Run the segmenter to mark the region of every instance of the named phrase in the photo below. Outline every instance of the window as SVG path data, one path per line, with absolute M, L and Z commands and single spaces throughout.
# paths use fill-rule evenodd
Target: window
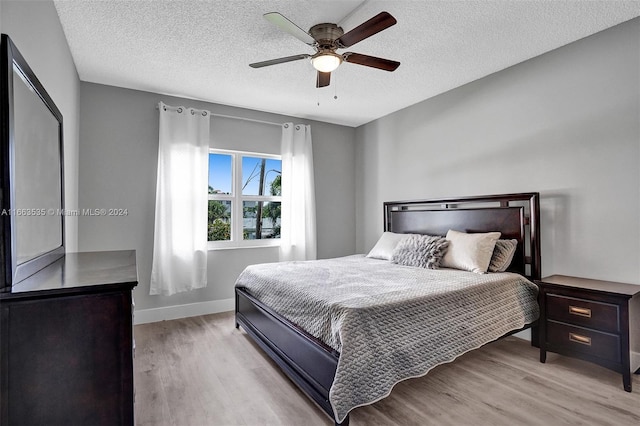
M 211 149 L 209 156 L 208 203 L 208 237 L 210 248 L 222 247 L 278 245 L 280 237 L 281 215 L 281 157 L 264 154 Z

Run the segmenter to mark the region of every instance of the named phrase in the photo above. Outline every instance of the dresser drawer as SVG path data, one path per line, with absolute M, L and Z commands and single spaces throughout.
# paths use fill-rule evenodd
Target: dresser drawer
M 620 337 L 616 335 L 605 333 L 548 320 L 546 326 L 547 345 L 550 350 L 563 349 L 572 351 L 599 358 L 617 363 L 621 362 L 620 345 Z
M 619 314 L 619 306 L 601 302 L 592 301 L 553 294 L 546 294 L 546 317 L 550 319 L 613 333 L 620 333 Z

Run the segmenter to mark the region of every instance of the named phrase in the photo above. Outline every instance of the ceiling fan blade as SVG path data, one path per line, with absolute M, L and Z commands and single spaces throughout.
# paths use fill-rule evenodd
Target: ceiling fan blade
M 381 13 L 372 18 L 348 32 L 346 33 L 336 40 L 337 44 L 342 48 L 351 46 L 387 28 L 396 24 L 397 22 L 395 18 L 387 12 L 381 12 Z
M 289 62 L 304 59 L 310 58 L 312 55 L 304 54 L 299 54 L 301 55 L 296 55 L 285 57 L 270 60 L 259 62 L 249 64 L 250 67 L 254 68 L 258 68 Z
M 318 71 L 317 73 L 317 77 L 316 86 L 318 88 L 325 87 L 330 85 L 330 81 L 331 73 L 329 72 L 322 72 Z
M 277 12 L 271 12 L 263 15 L 264 18 L 284 31 L 292 35 L 308 45 L 314 45 L 316 42 L 314 38 L 287 18 L 281 14 Z
M 356 64 L 375 68 L 387 71 L 394 71 L 400 66 L 400 62 L 395 61 L 387 59 L 370 56 L 351 52 L 346 52 L 348 53 L 343 54 L 343 61 Z

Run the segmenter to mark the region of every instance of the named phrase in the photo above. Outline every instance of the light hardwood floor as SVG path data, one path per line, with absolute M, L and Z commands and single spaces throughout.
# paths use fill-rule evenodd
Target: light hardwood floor
M 549 353 L 546 364 L 539 363 L 537 350 L 521 339 L 509 337 L 462 356 L 453 362 L 437 367 L 424 377 L 405 381 L 396 386 L 390 396 L 372 405 L 355 409 L 351 414 L 351 425 L 616 425 L 640 425 L 640 376 L 633 376 L 634 393 L 623 392 L 621 375 L 592 364 Z M 297 389 L 279 369 L 243 331 L 235 329 L 233 313 L 224 313 L 135 326 L 136 352 L 135 362 L 136 420 L 138 425 L 204 426 L 209 425 L 333 425 L 332 421 Z

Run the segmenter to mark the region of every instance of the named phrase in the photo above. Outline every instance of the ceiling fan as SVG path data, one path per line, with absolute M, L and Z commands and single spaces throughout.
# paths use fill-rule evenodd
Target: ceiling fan
M 259 68 L 272 65 L 310 58 L 313 66 L 317 71 L 316 88 L 329 86 L 331 74 L 343 61 L 355 64 L 362 65 L 387 71 L 393 71 L 398 68 L 400 62 L 352 52 L 347 52 L 342 54 L 336 53 L 337 49 L 347 48 L 392 26 L 397 23 L 396 19 L 387 12 L 382 12 L 346 33 L 338 25 L 331 23 L 322 23 L 313 26 L 306 32 L 284 16 L 276 11 L 262 15 L 267 20 L 315 49 L 316 53 L 312 55 L 308 54 L 301 54 L 249 64 L 254 68 Z

